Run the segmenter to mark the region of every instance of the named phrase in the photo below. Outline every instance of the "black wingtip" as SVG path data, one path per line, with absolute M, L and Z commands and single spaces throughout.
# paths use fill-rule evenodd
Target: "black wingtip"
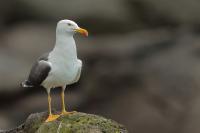
M 27 80 L 23 81 L 20 85 L 21 87 L 26 88 L 35 87 Z

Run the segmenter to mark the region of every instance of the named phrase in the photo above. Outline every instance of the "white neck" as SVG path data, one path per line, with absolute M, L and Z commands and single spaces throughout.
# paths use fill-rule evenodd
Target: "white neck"
M 73 35 L 69 34 L 57 34 L 56 37 L 56 41 L 55 46 L 51 53 L 53 55 L 58 57 L 62 57 L 66 59 L 72 60 L 76 60 L 77 58 L 77 54 L 75 41 L 73 37 Z

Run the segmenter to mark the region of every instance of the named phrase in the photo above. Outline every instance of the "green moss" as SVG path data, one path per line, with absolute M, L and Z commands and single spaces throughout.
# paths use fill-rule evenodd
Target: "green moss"
M 47 116 L 47 113 L 41 113 L 39 114 L 35 114 L 29 117 L 25 123 L 25 125 L 24 132 L 29 133 L 127 133 L 127 130 L 121 125 L 112 120 L 108 119 L 106 119 L 103 117 L 89 114 L 81 113 L 76 113 L 68 115 L 62 116 L 55 121 L 46 123 L 47 122 L 44 122 Z

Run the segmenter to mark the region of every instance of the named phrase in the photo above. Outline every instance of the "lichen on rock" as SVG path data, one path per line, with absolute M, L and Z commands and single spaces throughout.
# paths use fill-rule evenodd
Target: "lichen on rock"
M 19 133 L 128 133 L 128 132 L 125 128 L 125 127 L 112 120 L 99 116 L 91 114 L 82 113 L 78 112 L 72 114 L 66 115 L 64 115 L 60 117 L 56 120 L 51 122 L 44 122 L 47 117 L 48 113 L 46 112 L 42 112 L 44 113 L 39 113 L 31 114 L 22 126 L 21 125 L 19 130 L 19 128 L 14 129 L 8 133 L 16 132 Z

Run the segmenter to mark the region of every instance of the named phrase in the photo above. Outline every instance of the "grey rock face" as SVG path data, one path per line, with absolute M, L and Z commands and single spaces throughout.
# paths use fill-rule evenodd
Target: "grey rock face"
M 3 131 L 0 133 L 80 133 L 128 133 L 128 131 L 121 125 L 112 120 L 104 118 L 100 116 L 82 113 L 74 113 L 72 114 L 59 117 L 57 120 L 50 122 L 44 122 L 48 115 L 45 111 L 45 113 L 41 113 L 31 114 L 25 122 L 25 123 L 16 128 L 9 131 Z

